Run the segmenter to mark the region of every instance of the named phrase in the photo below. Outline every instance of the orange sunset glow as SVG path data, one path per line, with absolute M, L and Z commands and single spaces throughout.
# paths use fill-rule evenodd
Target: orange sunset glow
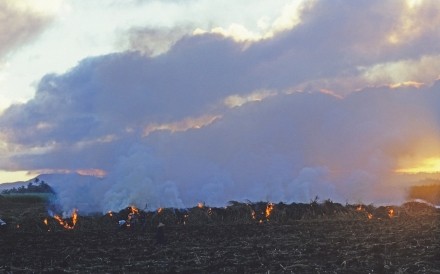
M 407 165 L 403 167 L 396 170 L 397 173 L 415 174 L 424 173 L 440 173 L 440 158 L 436 158 L 432 157 L 434 158 L 429 158 L 421 160 L 420 162 L 414 163 L 411 165 Z

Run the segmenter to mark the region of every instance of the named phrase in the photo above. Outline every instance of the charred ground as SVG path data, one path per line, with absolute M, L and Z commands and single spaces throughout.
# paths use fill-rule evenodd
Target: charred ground
M 113 272 L 166 273 L 170 272 L 191 273 L 197 272 L 214 273 L 222 272 L 237 273 L 265 273 L 269 272 L 302 273 L 429 273 L 440 272 L 440 210 L 422 203 L 410 202 L 401 206 L 343 205 L 329 201 L 319 202 L 315 201 L 308 204 L 291 204 L 247 203 L 231 202 L 226 208 L 211 208 L 203 205 L 185 210 L 167 209 L 152 212 L 136 211 L 130 207 L 117 212 L 84 216 L 79 212 L 78 220 L 73 229 L 64 229 L 47 211 L 47 205 L 43 199 L 13 199 L 0 196 L 0 217 L 9 224 L 0 231 L 0 272 Z M 157 244 L 155 237 L 156 226 L 160 223 L 165 223 L 166 244 Z M 130 226 L 119 226 L 118 220 L 130 221 Z M 72 225 L 72 219 L 67 217 L 64 221 Z

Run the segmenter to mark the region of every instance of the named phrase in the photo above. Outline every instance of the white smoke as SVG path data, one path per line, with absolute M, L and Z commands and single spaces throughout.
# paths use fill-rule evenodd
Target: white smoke
M 331 199 L 338 202 L 397 203 L 405 200 L 405 191 L 410 181 L 401 181 L 393 171 L 397 166 L 399 158 L 425 150 L 423 146 L 429 144 L 429 153 L 439 153 L 437 121 L 427 109 L 431 104 L 431 99 L 440 100 L 438 91 L 430 88 L 409 91 L 382 88 L 364 90 L 341 100 L 326 94 L 301 93 L 281 95 L 227 110 L 220 119 L 202 128 L 197 128 L 177 132 L 159 131 L 126 145 L 105 178 L 92 180 L 92 178 L 60 183 L 55 187 L 64 210 L 76 207 L 83 211 L 101 211 L 116 210 L 132 205 L 142 208 L 154 209 L 160 207 L 190 207 L 202 201 L 212 206 L 223 206 L 230 200 L 309 202 L 317 196 L 321 199 Z
M 83 211 L 99 211 L 116 210 L 131 205 L 143 208 L 194 206 L 200 200 L 214 206 L 221 206 L 232 200 L 307 202 L 317 197 L 338 201 L 372 202 L 397 201 L 403 199 L 404 188 L 410 183 L 395 174 L 401 159 L 415 160 L 440 155 L 440 80 L 429 86 L 435 71 L 420 77 L 428 68 L 437 68 L 439 31 L 428 27 L 439 19 L 428 12 L 430 7 L 438 7 L 439 2 L 427 0 L 423 9 L 410 10 L 405 1 L 340 2 L 319 1 L 301 17 L 301 23 L 291 30 L 279 34 L 270 39 L 254 42 L 246 47 L 221 35 L 207 35 L 186 36 L 175 42 L 167 52 L 157 56 L 148 56 L 132 51 L 87 58 L 63 75 L 47 75 L 39 82 L 35 97 L 25 104 L 12 106 L 0 116 L 1 169 L 40 170 L 44 169 L 61 170 L 101 169 L 107 172 L 106 178 L 71 176 L 46 181 L 53 184 L 64 210 L 76 207 Z M 402 19 L 420 23 L 427 28 L 401 29 Z M 406 78 L 394 78 L 395 69 Z M 393 78 L 409 82 L 392 84 Z M 424 85 L 414 81 L 428 80 Z

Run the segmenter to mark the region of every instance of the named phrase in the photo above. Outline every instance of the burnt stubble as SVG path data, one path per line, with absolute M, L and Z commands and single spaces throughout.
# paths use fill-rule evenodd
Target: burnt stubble
M 120 227 L 116 222 L 127 214 L 127 210 L 109 215 L 79 216 L 77 227 L 68 231 L 52 220 L 46 226 L 42 221 L 46 216 L 39 206 L 26 208 L 22 205 L 8 211 L 16 215 L 6 218 L 9 226 L 0 232 L 0 273 L 15 272 L 81 272 L 178 273 L 303 273 L 433 273 L 440 272 L 440 210 L 414 201 L 398 207 L 380 207 L 352 205 L 343 206 L 329 202 L 319 204 L 315 202 L 308 204 L 275 204 L 270 216 L 265 216 L 264 203 L 250 204 L 234 203 L 225 208 L 194 207 L 183 212 L 169 209 L 159 212 L 140 212 L 138 222 L 130 227 Z M 156 232 L 158 223 L 164 223 L 165 242 L 157 243 Z M 394 215 L 387 215 L 391 208 Z

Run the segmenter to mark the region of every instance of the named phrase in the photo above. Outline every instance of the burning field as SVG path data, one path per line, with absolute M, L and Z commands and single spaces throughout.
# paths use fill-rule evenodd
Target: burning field
M 152 212 L 129 207 L 117 212 L 84 216 L 74 209 L 66 216 L 48 213 L 47 204 L 40 199 L 16 200 L 0 196 L 0 216 L 6 225 L 1 226 L 0 259 L 0 273 L 19 272 L 70 272 L 193 273 L 197 272 L 212 273 L 224 272 L 235 273 L 429 273 L 440 272 L 440 210 L 428 204 L 417 202 L 409 202 L 400 206 L 342 205 L 329 200 L 322 202 L 314 201 L 308 204 L 276 204 L 263 202 L 251 203 L 230 202 L 225 208 L 212 208 L 200 203 L 196 207 L 183 210 L 160 208 Z

